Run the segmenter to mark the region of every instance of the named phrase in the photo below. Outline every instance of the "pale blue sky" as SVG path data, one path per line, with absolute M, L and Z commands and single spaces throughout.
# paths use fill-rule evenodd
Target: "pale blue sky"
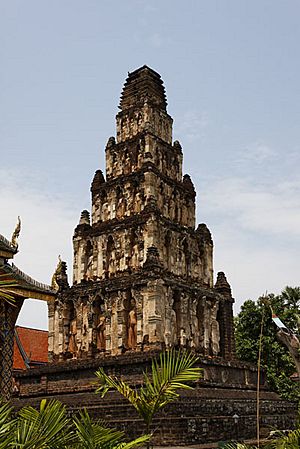
M 174 117 L 174 139 L 179 139 L 183 146 L 185 172 L 190 173 L 197 189 L 198 222 L 206 222 L 212 232 L 215 243 L 215 268 L 226 272 L 238 304 L 249 297 L 255 298 L 266 290 L 277 292 L 287 284 L 299 286 L 300 214 L 300 133 L 299 80 L 300 4 L 298 0 L 241 0 L 197 1 L 161 0 L 83 1 L 71 0 L 31 1 L 0 0 L 0 59 L 1 63 L 0 126 L 0 171 L 2 182 L 0 186 L 0 233 L 10 237 L 18 214 L 22 215 L 23 227 L 16 264 L 37 279 L 48 283 L 60 252 L 72 271 L 71 237 L 81 210 L 89 207 L 89 189 L 94 170 L 104 167 L 104 150 L 107 138 L 115 133 L 115 116 L 121 90 L 128 72 L 146 63 L 160 73 L 165 83 L 168 100 L 168 112 Z M 38 303 L 25 308 L 20 323 L 40 327 L 46 327 L 45 310 Z

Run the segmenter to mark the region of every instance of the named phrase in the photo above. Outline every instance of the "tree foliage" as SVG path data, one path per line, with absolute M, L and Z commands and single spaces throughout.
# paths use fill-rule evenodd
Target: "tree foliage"
M 295 400 L 298 399 L 299 393 L 298 383 L 291 380 L 290 376 L 295 373 L 296 369 L 288 350 L 278 339 L 276 335 L 277 329 L 272 321 L 271 310 L 268 303 L 270 303 L 274 312 L 283 322 L 286 326 L 298 334 L 299 311 L 300 301 L 300 287 L 286 287 L 280 295 L 269 294 L 260 298 L 255 302 L 249 299 L 242 305 L 241 310 L 235 320 L 235 326 L 237 353 L 239 359 L 253 363 L 257 363 L 259 342 L 260 326 L 262 317 L 264 317 L 262 356 L 262 367 L 265 369 L 269 386 L 280 394 L 283 398 Z

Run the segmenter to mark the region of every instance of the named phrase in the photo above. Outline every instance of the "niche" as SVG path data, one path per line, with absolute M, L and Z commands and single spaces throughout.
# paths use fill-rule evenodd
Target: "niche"
M 106 346 L 105 330 L 106 326 L 106 318 L 104 305 L 104 301 L 99 297 L 98 297 L 92 302 L 93 318 L 93 344 L 96 349 L 101 352 L 106 350 Z
M 63 314 L 64 328 L 64 336 L 65 346 L 66 352 L 69 352 L 74 359 L 77 354 L 78 347 L 77 346 L 77 326 L 76 313 L 73 301 L 69 300 L 64 304 Z
M 172 308 L 175 313 L 174 317 L 175 319 L 175 329 L 171 329 L 174 334 L 172 339 L 175 347 L 179 347 L 180 346 L 181 334 L 180 336 L 181 330 L 181 323 L 182 319 L 181 314 L 181 308 L 180 291 L 176 290 L 174 290 L 173 297 L 173 304 Z
M 124 307 L 123 311 L 124 315 L 124 323 L 126 324 L 126 328 L 125 346 L 126 349 L 135 350 L 137 345 L 137 318 L 136 303 L 133 297 L 130 289 L 125 292 Z
M 134 269 L 138 269 L 139 261 L 139 247 L 138 236 L 136 232 L 137 231 L 132 230 L 131 232 L 130 239 L 130 252 L 131 250 L 130 266 Z
M 169 270 L 172 268 L 171 263 L 171 233 L 172 232 L 168 231 L 165 236 L 164 242 L 165 252 L 165 258 L 168 271 Z
M 184 273 L 187 277 L 190 276 L 191 255 L 189 249 L 188 243 L 186 238 L 184 238 L 182 245 L 183 252 L 184 256 L 184 265 L 183 267 Z
M 106 252 L 106 259 L 105 274 L 105 278 L 107 278 L 115 273 L 115 264 L 116 260 L 115 248 L 115 244 L 112 236 L 110 235 L 108 238 Z
M 92 279 L 93 275 L 93 246 L 90 240 L 88 240 L 86 246 L 85 250 L 84 263 L 84 278 L 85 280 L 89 280 Z
M 140 147 L 138 144 L 137 147 L 133 147 L 130 154 L 131 156 L 131 162 L 133 167 L 137 167 L 138 155 L 140 151 Z
M 205 328 L 204 309 L 204 302 L 201 298 L 198 302 L 196 312 L 198 328 L 199 336 L 199 348 L 201 353 L 204 353 L 204 336 Z

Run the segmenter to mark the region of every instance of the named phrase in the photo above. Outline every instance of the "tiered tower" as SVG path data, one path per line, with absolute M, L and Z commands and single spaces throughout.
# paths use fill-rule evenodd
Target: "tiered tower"
M 182 176 L 182 148 L 178 141 L 172 142 L 172 118 L 168 115 L 165 91 L 160 75 L 148 67 L 144 66 L 129 74 L 124 86 L 116 121 L 117 135 L 109 138 L 106 148 L 106 180 L 100 169 L 96 171 L 91 187 L 92 197 L 92 213 L 83 211 L 73 237 L 74 249 L 73 286 L 69 287 L 65 275 L 65 267 L 60 263 L 56 274 L 58 291 L 57 299 L 49 304 L 49 350 L 52 360 L 64 360 L 70 358 L 91 358 L 111 354 L 174 347 L 192 348 L 206 355 L 230 358 L 234 356 L 233 320 L 231 290 L 223 273 L 219 273 L 215 288 L 213 282 L 213 244 L 210 232 L 204 223 L 195 228 L 195 190 L 189 174 Z

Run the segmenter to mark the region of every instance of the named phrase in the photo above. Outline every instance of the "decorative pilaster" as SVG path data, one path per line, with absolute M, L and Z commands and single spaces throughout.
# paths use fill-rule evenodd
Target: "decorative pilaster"
M 0 331 L 0 395 L 6 400 L 10 399 L 13 389 L 13 379 L 12 375 L 13 361 L 14 337 L 14 326 L 23 301 L 15 305 L 11 305 L 2 300 L 0 303 L 0 324 L 1 322 Z
M 231 288 L 223 272 L 219 272 L 217 275 L 217 280 L 215 286 L 215 290 L 224 297 L 224 301 L 220 301 L 219 308 L 220 341 L 221 355 L 223 357 L 226 359 L 230 359 L 235 358 L 235 344 L 234 333 L 233 310 L 233 306 L 234 300 L 231 294 Z

